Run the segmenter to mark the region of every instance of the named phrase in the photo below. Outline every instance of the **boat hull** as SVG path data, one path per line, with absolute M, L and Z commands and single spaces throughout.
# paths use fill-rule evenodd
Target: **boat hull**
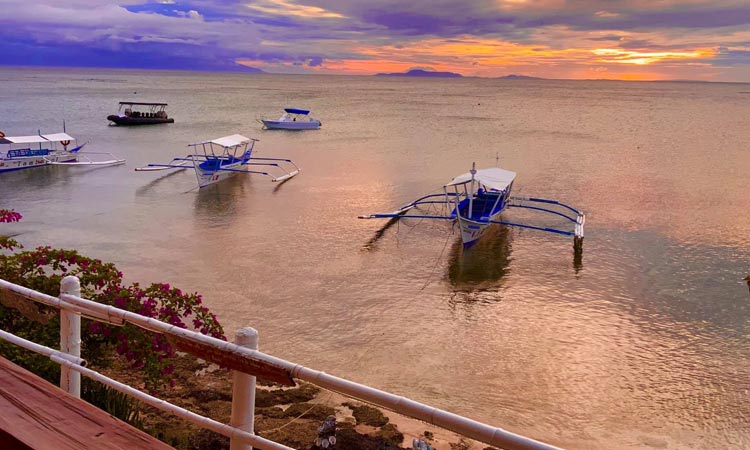
M 284 121 L 262 120 L 264 126 L 268 129 L 275 129 L 298 130 L 303 130 L 318 129 L 321 127 L 321 123 L 318 121 Z
M 462 239 L 464 246 L 469 246 L 473 244 L 484 235 L 491 224 L 478 222 L 466 219 L 462 217 L 458 219 Z
M 49 165 L 53 163 L 74 162 L 78 160 L 75 155 L 68 154 L 58 155 L 54 155 L 39 156 L 23 157 L 4 159 L 0 159 L 0 173 L 33 168 Z
M 159 118 L 151 117 L 153 118 L 141 117 L 132 117 L 115 115 L 111 115 L 107 117 L 107 119 L 117 125 L 126 126 L 149 125 L 161 124 L 174 123 L 174 118 Z
M 214 184 L 231 177 L 239 172 L 225 171 L 205 170 L 201 168 L 199 164 L 195 163 L 195 171 L 199 187 L 202 188 Z M 222 165 L 222 169 L 229 169 L 242 170 L 242 163 L 238 161 L 237 163 L 232 164 Z

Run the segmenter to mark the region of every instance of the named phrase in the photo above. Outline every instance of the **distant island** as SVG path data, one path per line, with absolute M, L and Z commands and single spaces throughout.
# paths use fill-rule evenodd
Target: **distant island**
M 374 76 L 389 77 L 423 77 L 446 78 L 460 78 L 464 76 L 458 73 L 449 72 L 429 71 L 421 69 L 412 69 L 406 72 L 386 73 L 379 73 Z
M 420 77 L 443 78 L 464 78 L 462 74 L 451 72 L 446 72 L 418 69 L 411 69 L 405 72 L 383 73 L 378 73 L 374 76 L 385 77 Z M 523 75 L 512 74 L 496 78 L 496 79 L 517 80 L 544 80 L 544 78 Z
M 544 78 L 521 75 L 510 74 L 512 75 L 501 76 L 503 77 L 498 77 L 498 79 L 520 80 L 543 80 Z

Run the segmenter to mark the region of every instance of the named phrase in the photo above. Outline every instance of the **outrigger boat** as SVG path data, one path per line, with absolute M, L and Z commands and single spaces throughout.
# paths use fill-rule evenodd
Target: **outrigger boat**
M 277 120 L 259 119 L 266 129 L 277 129 L 298 130 L 319 129 L 322 124 L 320 121 L 309 116 L 310 112 L 309 110 L 298 109 L 294 108 L 286 108 L 283 115 Z
M 125 159 L 119 159 L 110 153 L 102 152 L 81 152 L 86 143 L 75 147 L 75 138 L 64 132 L 52 134 L 25 136 L 7 136 L 0 131 L 0 173 L 49 165 L 84 166 L 110 166 L 124 163 Z M 91 159 L 89 155 L 108 155 L 114 159 L 106 160 Z
M 131 102 L 119 102 L 119 108 L 117 114 L 110 115 L 106 118 L 115 125 L 144 125 L 155 124 L 174 123 L 174 119 L 169 117 L 166 111 L 167 103 Z
M 403 206 L 396 211 L 359 216 L 360 219 L 386 218 L 396 220 L 406 217 L 413 218 L 458 221 L 464 247 L 474 243 L 494 224 L 538 230 L 574 237 L 574 245 L 576 249 L 581 248 L 584 232 L 585 215 L 574 208 L 558 201 L 531 197 L 511 196 L 511 189 L 516 176 L 515 172 L 498 168 L 476 169 L 474 163 L 470 172 L 458 176 L 443 187 L 443 192 L 427 195 Z M 567 230 L 507 221 L 500 218 L 500 214 L 508 208 L 525 208 L 559 216 L 571 223 L 573 229 Z M 412 209 L 427 209 L 426 214 L 408 214 Z M 442 210 L 443 214 L 429 212 L 436 207 Z
M 258 158 L 252 156 L 254 145 L 258 140 L 237 134 L 188 145 L 197 153 L 175 158 L 167 164 L 151 164 L 134 169 L 138 171 L 156 171 L 174 169 L 194 169 L 200 188 L 216 183 L 238 173 L 249 174 L 257 174 L 271 177 L 273 182 L 282 182 L 295 176 L 301 171 L 291 160 L 279 158 Z M 272 175 L 269 171 L 249 170 L 249 166 L 258 167 L 273 167 L 275 171 L 284 173 L 278 175 Z M 294 167 L 287 171 L 288 166 Z

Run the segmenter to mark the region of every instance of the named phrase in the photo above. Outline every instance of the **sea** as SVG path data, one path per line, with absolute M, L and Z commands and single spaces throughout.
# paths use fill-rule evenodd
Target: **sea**
M 1 227 L 28 248 L 43 245 L 67 248 L 116 264 L 130 283 L 164 282 L 201 295 L 232 337 L 241 326 L 259 330 L 261 351 L 569 449 L 750 449 L 750 291 L 742 279 L 750 269 L 750 84 L 715 83 L 402 78 L 43 68 L 0 68 L 0 129 L 10 136 L 67 131 L 92 152 L 110 152 L 128 161 L 116 167 L 50 167 L 0 174 L 0 208 L 12 208 L 24 215 L 22 222 Z M 387 221 L 358 219 L 358 215 L 390 211 L 470 170 L 472 164 L 517 171 L 514 194 L 560 200 L 585 212 L 587 220 L 582 255 L 575 254 L 571 237 L 496 225 L 476 245 L 465 250 L 451 222 L 409 219 L 387 226 Z M 188 144 L 237 133 L 258 139 L 256 156 L 290 158 L 302 169 L 300 175 L 280 185 L 263 176 L 241 175 L 200 190 L 193 172 L 135 172 L 134 168 L 189 154 Z M 132 128 L 108 126 L 107 116 L 117 111 L 119 101 L 166 102 L 175 124 Z M 297 132 L 263 130 L 258 118 L 277 118 L 285 107 L 306 108 L 323 123 L 321 130 Z M 565 226 L 554 217 L 522 216 L 545 226 Z

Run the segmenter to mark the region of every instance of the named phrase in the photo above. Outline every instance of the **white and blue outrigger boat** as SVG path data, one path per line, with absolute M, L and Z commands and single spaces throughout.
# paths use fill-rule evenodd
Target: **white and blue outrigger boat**
M 125 163 L 124 159 L 117 158 L 110 153 L 102 152 L 81 152 L 86 143 L 79 146 L 74 145 L 75 139 L 66 133 L 44 134 L 25 136 L 6 136 L 0 131 L 0 173 L 12 171 L 52 165 L 81 166 L 109 166 Z M 98 156 L 91 160 L 90 155 L 108 155 L 114 159 L 102 160 Z
M 472 170 L 455 178 L 443 187 L 443 191 L 421 197 L 392 212 L 358 216 L 362 219 L 386 218 L 396 220 L 403 218 L 431 219 L 457 221 L 459 225 L 464 246 L 469 246 L 478 240 L 492 224 L 496 224 L 537 230 L 574 237 L 574 247 L 580 250 L 584 234 L 585 215 L 574 208 L 558 201 L 538 198 L 511 196 L 511 189 L 517 173 L 499 168 L 476 169 L 472 164 Z M 507 221 L 500 218 L 500 214 L 508 208 L 525 208 L 562 217 L 571 224 L 571 229 L 561 229 Z M 423 212 L 423 214 L 411 214 L 412 210 Z M 440 212 L 432 213 L 436 207 Z
M 258 158 L 252 156 L 254 145 L 258 140 L 237 134 L 188 145 L 197 152 L 180 158 L 175 158 L 167 164 L 151 164 L 134 169 L 138 171 L 156 171 L 174 169 L 194 169 L 200 188 L 216 183 L 238 173 L 247 174 L 257 174 L 271 177 L 273 182 L 281 182 L 296 176 L 300 170 L 290 159 L 274 158 Z M 269 167 L 282 174 L 274 175 L 267 171 L 248 169 L 252 167 Z M 289 171 L 284 168 L 291 166 Z

